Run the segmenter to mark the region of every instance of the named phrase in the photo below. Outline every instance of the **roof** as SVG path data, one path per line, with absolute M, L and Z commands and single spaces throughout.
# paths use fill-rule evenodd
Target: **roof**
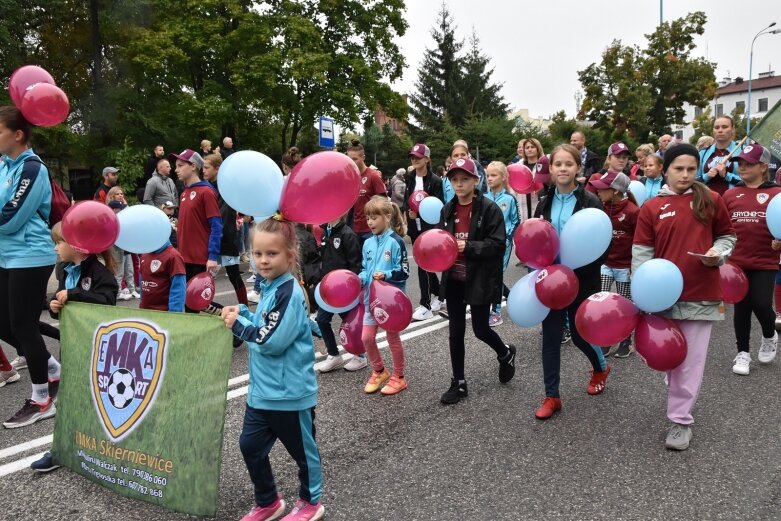
M 781 76 L 774 76 L 766 78 L 752 79 L 752 91 L 764 89 L 777 88 L 781 87 Z M 744 92 L 748 92 L 748 80 L 744 80 L 739 83 L 734 82 L 718 89 L 717 94 L 719 96 L 736 93 Z

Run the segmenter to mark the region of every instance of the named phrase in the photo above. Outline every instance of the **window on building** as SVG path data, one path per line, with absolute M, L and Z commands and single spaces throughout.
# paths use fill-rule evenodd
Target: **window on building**
M 760 98 L 758 101 L 758 112 L 766 112 L 768 109 L 768 98 Z
M 704 110 L 700 107 L 694 107 L 694 116 L 695 118 L 700 117 L 703 111 Z
M 736 102 L 735 110 L 736 108 L 736 113 L 740 114 L 744 114 L 745 112 L 745 102 L 743 101 L 738 101 L 739 102 Z
M 716 104 L 715 109 L 715 114 L 717 117 L 723 115 L 724 113 L 723 108 L 723 104 Z

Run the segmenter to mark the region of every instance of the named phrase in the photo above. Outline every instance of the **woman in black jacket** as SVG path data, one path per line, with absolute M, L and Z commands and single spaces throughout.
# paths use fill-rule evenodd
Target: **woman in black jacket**
M 489 313 L 492 304 L 501 300 L 502 292 L 503 260 L 506 236 L 504 220 L 500 208 L 476 190 L 479 179 L 474 162 L 467 158 L 460 158 L 452 163 L 447 173 L 456 195 L 442 210 L 442 227 L 456 237 L 459 254 L 454 266 L 448 271 L 443 273 L 443 285 L 449 319 L 449 344 L 453 375 L 450 387 L 441 397 L 441 403 L 452 405 L 468 395 L 464 371 L 465 353 L 466 305 L 471 305 L 472 327 L 476 337 L 487 344 L 496 352 L 499 363 L 499 381 L 506 384 L 514 377 L 516 347 L 504 343 L 498 335 L 489 325 Z

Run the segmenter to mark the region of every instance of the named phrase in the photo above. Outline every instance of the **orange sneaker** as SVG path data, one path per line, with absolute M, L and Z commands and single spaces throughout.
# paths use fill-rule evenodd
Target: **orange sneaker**
M 535 413 L 536 418 L 542 420 L 546 420 L 553 416 L 553 414 L 561 410 L 562 406 L 560 398 L 554 397 L 550 397 L 546 396 L 543 401 L 541 405 Z
M 597 395 L 603 392 L 606 386 L 606 381 L 611 370 L 611 365 L 607 364 L 605 371 L 598 372 L 591 369 L 591 377 L 587 389 L 587 393 L 590 395 Z
M 374 371 L 373 370 L 372 374 L 365 387 L 365 393 L 370 394 L 377 392 L 381 388 L 383 384 L 391 378 L 391 376 L 387 369 L 383 369 L 381 373 Z
M 381 394 L 386 395 L 394 395 L 408 388 L 408 386 L 406 378 L 393 375 L 390 379 L 386 385 L 381 389 Z

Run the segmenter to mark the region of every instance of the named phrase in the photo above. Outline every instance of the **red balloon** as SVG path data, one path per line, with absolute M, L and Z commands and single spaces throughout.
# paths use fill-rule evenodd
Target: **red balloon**
M 427 272 L 443 272 L 449 270 L 454 264 L 458 255 L 458 247 L 455 237 L 450 233 L 441 229 L 432 229 L 424 232 L 418 237 L 413 246 L 413 257 L 418 265 Z
M 185 303 L 188 308 L 199 311 L 206 309 L 212 303 L 215 292 L 215 281 L 213 276 L 208 272 L 203 272 L 194 276 L 188 281 L 186 289 L 186 298 Z
M 116 214 L 105 204 L 95 201 L 84 201 L 76 204 L 68 209 L 63 216 L 61 224 L 63 238 L 74 250 L 87 254 L 96 254 L 107 250 L 114 244 L 119 233 L 119 224 Z
M 570 305 L 576 298 L 579 288 L 579 282 L 573 270 L 567 266 L 561 265 L 553 265 L 543 269 L 538 273 L 535 284 L 535 290 L 537 297 L 542 304 L 547 307 L 558 310 L 563 309 Z
M 635 328 L 640 314 L 638 308 L 629 300 L 618 294 L 610 292 L 600 292 L 592 295 L 580 304 L 575 321 L 578 332 L 587 342 L 599 346 L 610 346 L 628 337 Z
M 324 276 L 320 284 L 320 295 L 325 303 L 335 308 L 343 308 L 352 304 L 361 292 L 361 282 L 359 277 L 352 271 L 345 269 L 338 269 L 330 272 Z
M 340 342 L 344 349 L 350 353 L 357 355 L 364 354 L 365 348 L 362 339 L 362 331 L 365 308 L 363 293 L 361 297 L 359 304 L 349 311 L 342 322 L 339 333 Z
M 398 287 L 389 283 L 375 280 L 370 284 L 369 301 L 370 313 L 379 326 L 388 331 L 395 332 L 399 332 L 405 329 L 411 321 L 412 315 L 412 303 L 406 294 Z
M 532 218 L 522 222 L 513 235 L 516 256 L 528 266 L 537 269 L 541 269 L 553 264 L 559 252 L 559 237 L 553 225 L 544 219 Z
M 660 371 L 668 371 L 676 368 L 683 362 L 687 355 L 687 343 L 685 337 L 679 327 L 672 320 L 652 314 L 641 314 L 635 332 L 635 345 L 637 353 L 650 368 Z
M 412 192 L 408 201 L 409 207 L 413 212 L 419 212 L 419 208 L 420 204 L 424 198 L 428 196 L 427 192 L 420 190 Z
M 719 267 L 720 283 L 724 303 L 734 304 L 740 302 L 745 298 L 748 292 L 748 280 L 746 275 L 742 269 L 734 264 L 728 262 Z
M 317 225 L 333 221 L 345 214 L 352 208 L 358 198 L 361 187 L 361 176 L 357 166 L 348 156 L 334 151 L 323 151 L 308 156 L 299 162 L 287 177 L 282 192 L 280 202 L 280 211 L 287 220 L 300 223 Z
M 49 127 L 57 125 L 66 120 L 70 109 L 69 102 L 66 94 L 57 86 L 46 83 L 38 83 L 27 90 L 23 97 L 20 109 L 27 121 L 34 125 L 42 127 Z
M 521 194 L 527 194 L 533 192 L 533 175 L 530 169 L 526 165 L 519 163 L 515 163 L 508 166 L 508 182 L 512 189 Z
M 28 88 L 36 84 L 41 83 L 56 85 L 52 76 L 44 69 L 38 66 L 32 65 L 27 65 L 19 68 L 12 74 L 9 80 L 9 94 L 15 106 L 21 110 L 23 98 Z

